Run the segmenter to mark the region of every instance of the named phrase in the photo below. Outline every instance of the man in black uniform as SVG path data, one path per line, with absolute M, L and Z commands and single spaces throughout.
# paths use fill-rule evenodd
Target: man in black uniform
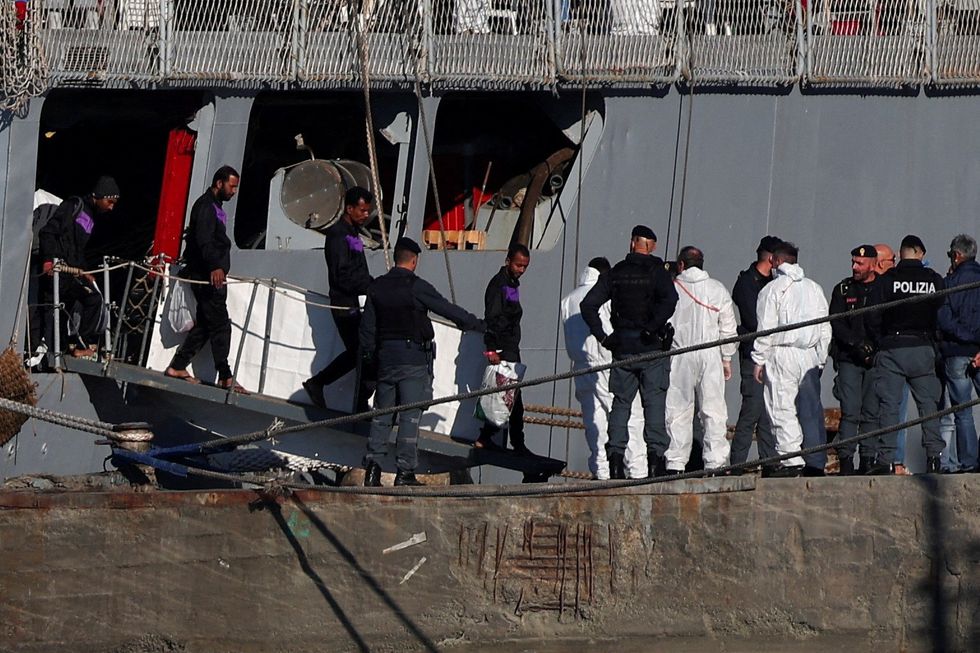
M 878 349 L 876 382 L 880 405 L 880 427 L 885 428 L 899 423 L 900 405 L 906 381 L 910 387 L 920 415 L 927 415 L 939 410 L 942 395 L 941 384 L 936 372 L 935 336 L 938 312 L 944 300 L 940 297 L 933 300 L 916 302 L 885 310 L 881 315 Z M 920 238 L 909 234 L 902 241 L 898 265 L 880 278 L 882 301 L 886 302 L 933 293 L 944 288 L 944 280 L 939 274 L 923 265 L 922 260 L 926 250 Z M 927 473 L 941 472 L 940 455 L 945 445 L 939 430 L 939 419 L 932 419 L 922 424 L 922 443 L 927 455 Z M 878 439 L 876 463 L 870 467 L 869 474 L 892 474 L 898 436 L 893 432 Z
M 593 336 L 619 360 L 641 354 L 669 349 L 668 322 L 679 298 L 662 259 L 653 255 L 656 245 L 656 236 L 649 227 L 638 225 L 632 230 L 629 254 L 609 272 L 602 275 L 580 304 L 581 313 Z M 628 438 L 628 424 L 632 403 L 639 389 L 644 412 L 644 436 L 647 447 L 649 477 L 665 474 L 664 454 L 670 442 L 665 425 L 665 406 L 670 367 L 669 359 L 663 358 L 654 361 L 638 362 L 613 368 L 610 373 L 610 390 L 614 395 L 609 417 L 607 452 L 611 479 L 625 479 L 624 454 Z M 607 301 L 611 301 L 612 335 L 604 332 L 598 309 Z
M 509 247 L 505 264 L 489 282 L 485 292 L 485 314 L 486 330 L 484 338 L 486 350 L 485 355 L 492 366 L 504 361 L 520 363 L 521 320 L 523 313 L 519 292 L 520 278 L 527 270 L 530 260 L 530 253 L 527 247 L 521 244 L 513 244 Z M 526 446 L 523 421 L 524 411 L 522 393 L 517 389 L 507 428 L 512 449 L 521 455 L 534 455 Z M 485 422 L 475 446 L 492 449 L 498 447 L 492 437 L 500 430 L 493 423 Z
M 868 432 L 878 427 L 878 397 L 875 389 L 874 368 L 876 333 L 869 332 L 867 325 L 878 321 L 873 318 L 866 320 L 864 315 L 831 321 L 833 336 L 831 352 L 837 373 L 833 393 L 840 403 L 841 415 L 838 440 L 854 437 L 860 432 Z M 833 315 L 871 306 L 880 302 L 876 271 L 877 251 L 873 245 L 861 245 L 851 251 L 852 275 L 844 279 L 833 288 L 828 312 Z M 850 444 L 837 447 L 841 475 L 855 474 L 854 456 L 858 445 Z M 860 445 L 861 470 L 866 473 L 875 457 L 875 442 L 865 440 Z
M 367 359 L 377 358 L 378 378 L 375 406 L 380 408 L 432 399 L 432 371 L 434 330 L 427 313 L 431 311 L 454 322 L 462 330 L 485 331 L 482 320 L 446 300 L 431 285 L 414 274 L 421 249 L 412 239 L 402 237 L 397 241 L 394 251 L 395 267 L 370 285 L 359 331 L 360 348 Z M 397 439 L 397 470 L 395 485 L 420 485 L 413 474 L 417 464 L 418 428 L 422 410 L 400 411 Z M 380 486 L 381 462 L 387 453 L 388 441 L 394 420 L 393 413 L 372 418 L 369 440 L 364 462 L 366 470 L 365 486 Z
M 56 258 L 65 265 L 82 270 L 89 268 L 85 250 L 95 224 L 95 217 L 112 211 L 119 198 L 120 193 L 118 185 L 112 177 L 102 176 L 97 181 L 91 193 L 84 197 L 70 197 L 61 203 L 38 233 L 39 255 L 42 262 L 42 271 L 49 277 L 53 276 L 53 262 Z M 69 311 L 77 301 L 81 309 L 76 345 L 71 352 L 72 356 L 83 357 L 97 354 L 97 344 L 104 300 L 98 289 L 95 279 L 91 274 L 74 275 L 62 273 L 59 277 L 59 300 Z M 53 287 L 51 281 L 45 281 L 41 289 L 44 304 L 53 303 Z
M 230 270 L 230 256 L 231 242 L 227 234 L 227 215 L 223 209 L 223 203 L 233 199 L 239 185 L 239 173 L 230 166 L 223 166 L 214 173 L 211 187 L 193 204 L 185 237 L 186 244 L 183 256 L 186 264 L 181 276 L 191 280 L 208 282 L 189 284 L 198 304 L 194 326 L 189 332 L 165 372 L 167 376 L 192 381 L 196 381 L 185 369 L 209 339 L 220 387 L 242 393 L 246 392 L 234 379 L 228 362 L 231 334 L 231 322 L 228 314 L 226 276 Z
M 326 230 L 324 250 L 328 274 L 329 296 L 332 305 L 344 307 L 332 309 L 332 315 L 345 350 L 323 369 L 302 384 L 315 406 L 325 407 L 324 387 L 330 385 L 357 367 L 358 332 L 361 320 L 361 298 L 365 296 L 373 278 L 369 273 L 360 231 L 370 218 L 374 196 L 363 187 L 353 187 L 346 192 L 344 213 L 336 223 Z M 373 389 L 360 372 L 354 402 L 355 411 L 362 412 L 368 409 L 368 399 Z
M 755 365 L 751 358 L 754 340 L 747 340 L 740 343 L 739 350 L 741 405 L 731 446 L 730 462 L 734 464 L 746 462 L 754 433 L 756 439 L 759 458 L 767 458 L 776 455 L 775 441 L 769 416 L 765 408 L 762 384 L 757 383 L 754 378 Z M 783 241 L 773 236 L 769 235 L 762 238 L 757 249 L 757 261 L 740 273 L 732 290 L 732 298 L 739 312 L 738 334 L 743 335 L 757 330 L 757 302 L 760 291 L 772 280 L 772 250 Z

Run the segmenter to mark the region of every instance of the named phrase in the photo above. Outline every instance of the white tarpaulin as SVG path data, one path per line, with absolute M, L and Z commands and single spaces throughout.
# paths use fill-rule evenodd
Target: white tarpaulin
M 341 351 L 343 346 L 335 327 L 330 310 L 310 303 L 328 303 L 321 295 L 280 288 L 275 291 L 271 322 L 267 370 L 262 394 L 303 403 L 310 403 L 301 383 L 324 367 Z M 229 361 L 239 383 L 251 392 L 258 392 L 270 294 L 269 286 L 251 282 L 233 282 L 228 285 L 228 311 L 233 325 Z M 484 364 L 482 335 L 473 333 L 464 334 L 453 327 L 434 322 L 436 337 L 436 360 L 434 366 L 433 397 L 440 397 L 480 388 Z M 423 414 L 422 428 L 471 439 L 477 438 L 480 422 L 473 416 L 474 399 L 463 404 L 453 403 L 434 406 Z M 185 336 L 174 332 L 167 318 L 170 293 L 176 280 L 170 279 L 166 295 L 157 312 L 155 335 L 151 343 L 147 368 L 163 372 Z M 327 405 L 333 409 L 350 412 L 355 378 L 352 372 L 324 391 Z M 213 382 L 216 377 L 209 344 L 194 359 L 189 369 L 193 375 Z M 246 326 L 246 317 L 251 301 L 252 309 Z

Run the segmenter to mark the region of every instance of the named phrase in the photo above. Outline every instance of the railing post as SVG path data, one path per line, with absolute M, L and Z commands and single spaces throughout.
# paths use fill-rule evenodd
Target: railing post
M 927 13 L 926 40 L 925 47 L 926 51 L 925 55 L 928 77 L 926 81 L 935 83 L 939 83 L 938 23 L 938 2 L 935 0 L 925 0 L 925 8 Z
M 805 32 L 803 20 L 803 9 L 802 0 L 795 0 L 795 8 L 796 12 L 795 23 L 796 38 L 797 44 L 796 65 L 797 79 L 802 81 L 805 67 L 804 58 L 809 56 L 809 43 L 805 36 Z M 808 2 L 806 14 L 809 22 L 811 13 L 815 8 L 814 2 Z
M 805 28 L 800 38 L 801 38 L 805 55 L 803 59 L 804 63 L 804 69 L 800 75 L 801 82 L 805 81 L 813 70 L 813 57 L 812 48 L 813 44 L 812 40 L 813 36 L 813 15 L 815 8 L 808 2 L 806 17 Z M 796 1 L 801 4 L 801 0 Z
M 690 73 L 690 67 L 688 59 L 688 46 L 686 32 L 686 0 L 675 0 L 675 42 L 674 53 L 675 59 L 674 74 L 675 80 L 686 72 Z M 689 73 L 687 78 L 691 79 Z
M 158 32 L 157 36 L 158 42 L 159 72 L 159 78 L 164 80 L 168 78 L 170 74 L 170 40 L 172 13 L 170 10 L 170 3 L 174 0 L 158 0 L 158 9 L 159 13 L 158 22 Z
M 119 314 L 117 322 L 115 334 L 113 339 L 117 348 L 117 353 L 123 351 L 119 356 L 114 356 L 114 358 L 120 358 L 125 356 L 120 338 L 122 326 L 125 319 L 125 313 L 128 302 L 134 271 L 134 264 L 131 260 L 128 264 L 128 270 L 127 277 L 119 308 Z
M 112 349 L 112 339 L 111 334 L 112 330 L 111 319 L 111 302 L 109 262 L 108 257 L 103 257 L 103 296 L 105 308 L 107 315 L 106 329 L 104 334 L 105 342 L 104 350 L 107 355 L 111 355 Z
M 56 370 L 62 369 L 61 328 L 60 274 L 58 267 L 60 260 L 56 258 L 52 261 L 54 270 L 53 283 L 53 325 L 54 329 L 53 333 L 54 347 L 54 366 Z
M 233 378 L 238 379 L 241 359 L 243 352 L 245 343 L 248 333 L 248 328 L 253 310 L 259 284 L 258 280 L 253 280 L 253 286 L 249 303 L 247 309 L 244 323 L 242 327 L 242 334 L 238 346 L 233 373 Z
M 433 23 L 434 17 L 432 0 L 421 0 L 423 8 L 423 41 L 422 46 L 423 50 L 422 54 L 425 58 L 425 63 L 424 67 L 418 67 L 418 75 L 420 83 L 425 83 L 431 80 L 432 72 L 434 68 L 434 27 Z
M 272 278 L 269 290 L 263 347 L 258 390 L 259 394 L 263 394 L 266 377 L 268 358 L 271 341 L 271 334 L 274 314 L 275 300 L 277 292 L 277 278 Z
M 306 0 L 293 0 L 293 5 L 291 26 L 290 55 L 290 63 L 288 73 L 289 81 L 299 81 L 305 78 L 306 41 L 307 33 L 308 9 Z

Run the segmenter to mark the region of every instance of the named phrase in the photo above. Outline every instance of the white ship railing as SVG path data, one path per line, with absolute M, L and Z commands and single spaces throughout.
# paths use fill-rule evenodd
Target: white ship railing
M 372 85 L 421 82 L 435 88 L 546 88 L 564 85 L 641 87 L 684 80 L 692 84 L 816 84 L 865 86 L 980 85 L 980 0 L 28 0 L 4 0 L 0 14 L 0 101 L 5 106 L 51 85 L 192 82 L 202 83 L 360 86 L 362 39 Z M 17 4 L 26 15 L 18 19 Z

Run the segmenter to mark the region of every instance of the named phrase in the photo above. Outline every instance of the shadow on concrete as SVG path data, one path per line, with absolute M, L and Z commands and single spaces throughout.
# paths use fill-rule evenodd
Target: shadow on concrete
M 297 496 L 293 495 L 290 500 L 300 510 L 310 523 L 364 582 L 368 589 L 384 603 L 425 650 L 434 653 L 438 652 L 437 646 L 405 612 L 374 576 L 360 564 L 356 557 L 318 516 Z M 264 496 L 255 506 L 268 509 L 293 548 L 304 572 L 313 581 L 336 616 L 361 651 L 369 651 L 370 649 L 310 562 L 283 515 L 281 507 L 276 500 Z
M 265 497 L 253 504 L 253 509 L 268 509 L 280 529 L 289 542 L 295 553 L 303 571 L 313 582 L 334 614 L 337 619 L 344 628 L 359 651 L 366 652 L 371 651 L 369 647 L 323 580 L 311 564 L 299 541 L 283 516 L 281 507 L 274 499 Z M 304 513 L 308 512 L 303 505 Z
M 924 487 L 926 494 L 925 525 L 926 545 L 930 562 L 930 570 L 928 578 L 921 589 L 930 603 L 931 611 L 929 633 L 933 652 L 944 653 L 951 650 L 950 623 L 949 624 L 951 606 L 943 581 L 947 573 L 947 552 L 946 548 L 947 520 L 943 498 L 942 485 L 936 475 L 922 474 L 913 478 Z

